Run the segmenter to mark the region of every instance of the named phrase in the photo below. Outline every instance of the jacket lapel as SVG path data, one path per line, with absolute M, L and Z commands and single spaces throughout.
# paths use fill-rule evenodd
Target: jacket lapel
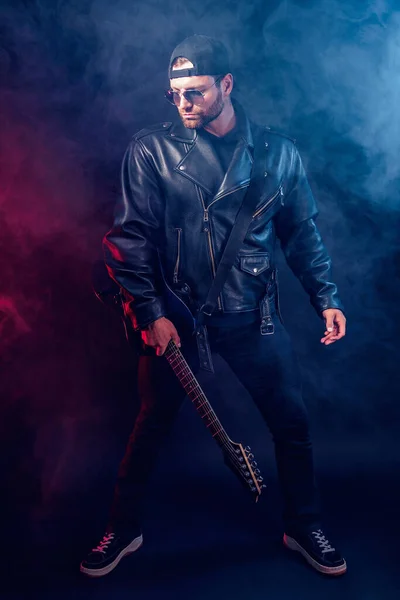
M 175 170 L 183 176 L 187 178 L 200 187 L 206 192 L 208 196 L 212 196 L 215 189 L 217 189 L 224 176 L 224 173 L 217 156 L 211 144 L 207 143 L 207 140 L 197 134 L 195 130 L 194 138 L 191 146 L 178 164 L 176 165 Z
M 247 144 L 242 138 L 236 146 L 233 156 L 227 171 L 215 196 L 213 201 L 217 201 L 223 197 L 249 185 L 253 160 Z
M 249 185 L 253 160 L 252 156 L 253 140 L 249 121 L 240 105 L 234 103 L 235 110 L 239 126 L 240 138 L 237 144 L 230 164 L 226 173 L 224 173 L 214 149 L 203 136 L 197 134 L 196 130 L 186 129 L 182 123 L 175 123 L 167 135 L 172 140 L 186 144 L 186 153 L 174 169 L 179 174 L 190 180 L 204 190 L 209 196 L 213 196 L 213 190 L 218 189 L 212 200 L 214 202 L 223 197 Z

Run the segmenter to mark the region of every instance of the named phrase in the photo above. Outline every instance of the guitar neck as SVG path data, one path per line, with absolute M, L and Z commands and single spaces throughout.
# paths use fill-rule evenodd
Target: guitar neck
M 221 447 L 225 448 L 230 441 L 226 432 L 211 406 L 206 396 L 183 355 L 175 343 L 171 339 L 164 354 L 186 392 L 196 409 L 198 413 L 217 442 Z

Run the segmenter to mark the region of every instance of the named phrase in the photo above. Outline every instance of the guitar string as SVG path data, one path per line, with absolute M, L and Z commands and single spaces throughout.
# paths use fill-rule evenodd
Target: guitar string
M 187 369 L 186 370 L 184 363 L 182 369 L 178 371 L 178 365 L 171 363 L 171 365 L 183 385 L 189 396 L 193 396 L 192 401 L 196 403 L 196 407 L 198 411 L 204 406 L 209 405 L 207 399 L 201 403 L 197 403 L 197 400 L 201 399 L 204 394 L 201 388 L 191 372 Z M 214 437 L 219 434 L 224 434 L 224 430 L 221 423 L 216 415 L 215 411 L 211 408 L 203 411 L 202 418 L 207 417 L 209 421 L 208 427 L 214 424 L 215 432 Z M 190 379 L 191 378 L 195 381 L 195 385 L 189 389 Z M 176 357 L 170 360 L 176 360 Z M 184 382 L 186 378 L 188 381 Z
M 176 360 L 174 366 L 171 361 L 170 364 L 176 374 L 176 370 L 177 364 L 183 368 L 181 372 L 186 372 L 185 377 L 191 376 L 194 381 L 196 386 L 200 392 L 200 394 L 206 398 L 203 391 L 182 354 L 174 343 L 172 340 L 167 347 L 166 358 L 172 357 L 171 360 Z M 221 428 L 220 431 L 225 439 L 229 444 L 228 451 L 232 458 L 232 460 L 239 468 L 239 472 L 242 478 L 248 483 L 247 478 L 242 468 L 243 463 L 240 463 L 237 454 L 230 448 L 231 441 L 225 432 L 220 422 L 216 416 L 215 412 L 211 409 L 213 414 L 215 415 L 215 419 Z M 258 476 L 254 473 L 253 468 L 246 465 L 247 469 L 251 471 L 250 475 L 253 476 L 256 481 Z M 257 482 L 257 487 L 262 482 Z M 189 391 L 193 393 L 193 388 Z M 184 388 L 186 392 L 186 388 L 184 384 Z M 175 359 L 172 359 L 173 355 Z M 197 396 L 198 398 L 202 396 Z
M 183 382 L 183 380 L 189 377 L 195 382 L 195 386 L 187 390 L 188 382 L 182 384 L 189 396 L 190 395 L 194 396 L 193 400 L 195 401 L 203 397 L 205 398 L 203 405 L 209 404 L 202 389 L 185 361 L 184 357 L 177 352 L 173 352 L 174 356 L 175 364 L 170 363 L 179 379 Z M 212 408 L 210 406 L 211 410 L 205 410 L 202 416 L 202 418 L 207 416 L 209 420 L 209 427 L 213 424 L 218 428 L 215 433 L 216 436 L 219 432 L 228 442 L 230 440 L 224 431 L 221 423 Z M 196 408 L 201 408 L 202 405 L 196 404 Z M 186 374 L 182 378 L 181 376 L 182 372 Z M 178 367 L 183 367 L 179 372 Z
M 204 393 L 201 388 L 190 369 L 189 365 L 185 365 L 185 360 L 184 358 L 177 349 L 172 344 L 170 350 L 171 350 L 170 355 L 174 356 L 175 361 L 178 361 L 179 366 L 183 366 L 183 371 L 187 372 L 186 376 L 191 375 L 195 383 L 196 387 L 192 389 L 188 394 L 189 396 L 194 390 L 196 394 L 196 388 L 200 391 L 200 396 L 195 397 L 195 400 L 203 395 L 204 397 Z M 222 425 L 217 418 L 213 410 L 215 416 L 215 420 L 219 423 L 221 427 L 220 432 L 223 435 L 219 436 L 229 443 L 230 441 L 223 428 L 222 429 Z M 238 460 L 237 455 L 228 445 L 228 451 L 235 463 L 239 466 L 240 462 Z M 174 364 L 170 363 L 175 372 L 176 363 Z M 206 416 L 208 412 L 204 412 L 204 416 Z M 184 385 L 185 390 L 186 392 L 186 388 Z M 212 421 L 209 422 L 212 424 Z
M 204 410 L 202 417 L 208 416 L 210 426 L 213 422 L 220 429 L 214 433 L 216 434 L 221 433 L 224 438 L 229 441 L 228 437 L 225 433 L 221 423 L 207 400 L 204 393 L 185 360 L 183 356 L 176 351 L 173 351 L 174 358 L 172 358 L 171 366 L 172 366 L 176 374 L 180 380 L 188 394 L 194 396 L 193 400 L 196 401 L 204 396 L 204 402 L 201 404 L 196 403 L 196 408 L 200 408 L 204 405 L 209 405 L 210 410 Z M 188 378 L 193 380 L 195 385 L 189 389 L 189 381 L 182 383 Z M 178 367 L 183 367 L 179 371 Z
M 196 408 L 204 420 L 207 416 L 208 421 L 207 428 L 212 426 L 214 430 L 213 437 L 219 436 L 221 439 L 224 435 L 224 430 L 214 411 L 207 408 L 203 409 L 207 404 L 206 400 L 202 402 L 197 401 L 202 399 L 203 394 L 201 388 L 197 389 L 198 386 L 194 386 L 189 388 L 189 382 L 185 382 L 187 383 L 183 383 L 185 390 L 190 397 L 193 403 L 195 403 Z M 181 375 L 183 371 L 179 371 L 175 371 L 176 375 L 181 378 L 182 383 L 191 374 L 187 374 L 182 377 Z
M 177 348 L 172 345 L 170 354 L 174 356 L 175 364 L 171 364 L 171 365 L 178 377 L 180 373 L 184 372 L 186 373 L 183 378 L 191 377 L 195 383 L 195 387 L 189 390 L 186 390 L 187 385 L 184 385 L 185 391 L 187 391 L 189 395 L 194 395 L 194 401 L 195 401 L 203 396 L 205 398 L 204 393 L 185 360 L 182 354 L 178 350 Z M 204 411 L 203 417 L 207 416 L 209 419 L 209 425 L 213 424 L 213 420 L 219 427 L 219 431 L 216 431 L 216 435 L 220 433 L 220 438 L 222 438 L 229 443 L 230 441 L 215 413 L 211 407 L 211 419 L 210 416 L 210 411 Z M 176 373 L 177 366 L 183 367 L 179 373 Z M 200 395 L 196 393 L 200 391 Z
M 186 391 L 191 398 L 200 414 L 203 419 L 207 417 L 208 422 L 207 427 L 213 426 L 215 432 L 212 437 L 216 437 L 220 433 L 219 437 L 224 439 L 229 442 L 229 439 L 226 435 L 220 421 L 211 407 L 201 411 L 201 409 L 209 404 L 201 388 L 191 372 L 186 368 L 184 363 L 181 361 L 179 356 L 175 355 L 171 360 L 171 365 Z M 190 378 L 194 381 L 195 385 L 190 387 Z M 203 402 L 199 403 L 198 400 L 202 400 L 204 398 Z
M 165 354 L 167 359 L 173 355 L 175 360 L 183 368 L 181 372 L 187 372 L 184 377 L 191 376 L 195 383 L 195 387 L 190 390 L 187 394 L 193 393 L 193 389 L 197 388 L 200 392 L 200 396 L 195 397 L 195 400 L 205 395 L 200 385 L 197 381 L 194 375 L 182 354 L 172 340 L 170 341 Z M 239 472 L 242 478 L 248 483 L 247 478 L 242 468 L 243 464 L 246 464 L 247 470 L 250 470 L 250 476 L 254 475 L 254 480 L 258 478 L 250 466 L 245 463 L 240 463 L 238 456 L 234 450 L 232 450 L 230 446 L 231 442 L 214 411 L 211 409 L 215 422 L 220 425 L 220 431 L 215 434 L 221 433 L 221 437 L 223 437 L 228 444 L 228 452 L 230 455 L 232 460 L 239 469 Z M 180 378 L 175 369 L 176 365 L 170 364 L 177 376 Z M 212 421 L 210 419 L 210 423 L 207 427 L 211 426 Z M 261 483 L 257 481 L 257 487 Z M 183 384 L 184 388 L 186 392 L 186 386 Z M 207 412 L 202 417 L 206 416 Z

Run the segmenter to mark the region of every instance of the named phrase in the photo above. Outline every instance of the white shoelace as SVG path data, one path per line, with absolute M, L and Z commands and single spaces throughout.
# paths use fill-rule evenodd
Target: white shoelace
M 323 534 L 321 528 L 320 530 L 314 531 L 312 533 L 317 541 L 321 549 L 323 554 L 329 552 L 334 552 L 335 548 L 332 547 L 329 542 Z
M 108 546 L 114 538 L 116 534 L 112 533 L 110 533 L 105 535 L 97 547 L 92 549 L 92 552 L 100 552 L 105 553 L 105 551 L 108 547 Z

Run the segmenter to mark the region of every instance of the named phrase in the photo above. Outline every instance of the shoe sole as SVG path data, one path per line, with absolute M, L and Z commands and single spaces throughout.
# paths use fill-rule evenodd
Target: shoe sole
M 119 553 L 112 563 L 100 569 L 92 569 L 84 567 L 81 563 L 79 571 L 90 577 L 100 577 L 108 574 L 118 565 L 122 558 L 137 551 L 141 547 L 143 543 L 143 536 L 141 535 L 135 539 Z
M 297 541 L 284 533 L 283 541 L 284 545 L 289 549 L 295 551 L 300 552 L 302 555 L 312 567 L 321 573 L 334 576 L 338 576 L 344 574 L 347 570 L 347 566 L 345 560 L 343 564 L 336 567 L 327 567 L 319 563 L 308 554 L 304 549 Z

